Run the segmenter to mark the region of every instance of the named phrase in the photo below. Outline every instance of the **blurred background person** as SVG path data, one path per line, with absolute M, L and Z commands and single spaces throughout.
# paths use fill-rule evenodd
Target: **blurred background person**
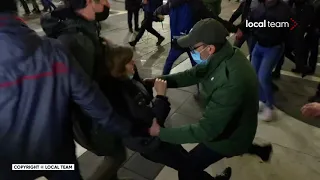
M 29 15 L 31 14 L 28 4 L 29 3 L 25 0 L 19 0 L 25 12 L 25 15 Z M 36 14 L 40 14 L 41 12 L 37 3 L 36 0 L 30 0 L 32 4 L 33 8 L 32 12 Z
M 133 30 L 137 32 L 139 32 L 140 28 L 139 27 L 139 9 L 140 11 L 142 1 L 140 0 L 125 0 L 125 8 L 127 11 L 128 24 L 129 30 L 132 34 L 133 32 Z M 132 19 L 134 19 L 134 30 L 133 28 L 132 23 Z

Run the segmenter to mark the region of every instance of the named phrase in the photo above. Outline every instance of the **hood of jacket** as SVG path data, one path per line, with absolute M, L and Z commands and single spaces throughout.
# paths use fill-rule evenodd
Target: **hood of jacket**
M 89 21 L 76 14 L 71 8 L 61 8 L 63 9 L 58 9 L 50 13 L 43 15 L 40 20 L 41 26 L 48 37 L 51 37 L 56 38 L 60 35 L 65 33 L 77 31 L 79 29 L 83 29 L 87 31 L 88 32 L 96 33 L 98 29 L 97 30 L 97 26 L 96 21 Z
M 15 65 L 19 61 L 24 58 L 34 54 L 34 53 L 39 46 L 41 46 L 41 38 L 37 35 L 35 31 L 31 30 L 24 22 L 23 20 L 18 17 L 14 14 L 8 14 L 0 13 L 0 55 L 1 53 L 0 61 L 0 65 L 7 65 L 11 64 Z

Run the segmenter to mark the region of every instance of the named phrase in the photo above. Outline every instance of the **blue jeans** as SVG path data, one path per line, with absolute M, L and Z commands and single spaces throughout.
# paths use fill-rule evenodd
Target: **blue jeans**
M 259 94 L 259 99 L 266 104 L 266 106 L 272 109 L 273 109 L 273 105 L 274 103 L 273 99 L 272 80 L 272 73 L 273 69 L 281 58 L 283 51 L 283 45 L 279 45 L 271 47 L 265 47 L 261 46 L 257 43 L 256 43 L 253 50 L 252 54 L 252 58 L 251 62 L 258 76 L 260 85 Z
M 165 63 L 163 71 L 163 75 L 167 75 L 169 74 L 174 63 L 185 51 L 179 50 L 181 49 L 171 48 L 168 56 Z M 190 53 L 188 52 L 187 52 L 189 56 L 192 66 L 195 66 L 196 64 L 193 60 Z
M 220 154 L 209 148 L 205 145 L 201 143 L 200 144 L 190 151 L 188 157 L 188 162 L 186 162 L 183 170 L 178 171 L 179 180 L 214 180 L 215 178 L 211 176 L 211 175 L 204 171 L 206 168 L 212 164 L 217 162 L 224 158 L 229 158 L 229 156 L 227 156 Z

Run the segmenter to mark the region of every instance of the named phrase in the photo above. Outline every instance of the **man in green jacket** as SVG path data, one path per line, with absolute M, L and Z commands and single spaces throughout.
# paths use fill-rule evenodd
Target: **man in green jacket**
M 178 39 L 178 44 L 182 47 L 191 48 L 191 52 L 194 60 L 199 64 L 189 70 L 175 74 L 159 77 L 167 82 L 168 88 L 176 88 L 194 85 L 198 83 L 202 86 L 201 90 L 201 94 L 205 101 L 205 110 L 203 116 L 198 123 L 183 126 L 175 128 L 161 128 L 155 120 L 149 131 L 151 136 L 159 136 L 162 141 L 178 144 L 191 143 L 199 143 L 199 145 L 189 152 L 192 163 L 183 172 L 179 172 L 179 179 L 201 180 L 206 179 L 215 179 L 203 171 L 208 167 L 208 166 L 226 157 L 236 156 L 248 153 L 254 139 L 257 127 L 258 100 L 258 82 L 256 74 L 251 65 L 242 52 L 238 49 L 233 48 L 227 40 L 228 32 L 220 23 L 213 19 L 205 19 L 200 21 L 196 24 L 188 35 Z M 196 177 L 189 172 L 198 172 Z

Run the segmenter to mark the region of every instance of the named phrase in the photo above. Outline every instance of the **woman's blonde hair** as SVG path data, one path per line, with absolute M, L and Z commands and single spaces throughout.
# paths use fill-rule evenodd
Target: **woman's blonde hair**
M 128 64 L 133 58 L 134 53 L 132 49 L 132 48 L 124 46 L 113 46 L 115 47 L 110 47 L 109 52 L 108 52 L 110 56 L 107 56 L 110 58 L 107 58 L 106 63 L 107 67 L 109 71 L 112 76 L 117 78 L 121 78 L 126 76 L 126 64 Z

